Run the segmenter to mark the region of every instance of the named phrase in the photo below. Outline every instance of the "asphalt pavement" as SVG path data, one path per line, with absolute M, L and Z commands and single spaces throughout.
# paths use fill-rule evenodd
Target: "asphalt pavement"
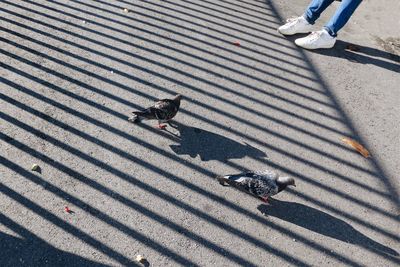
M 293 37 L 283 37 L 276 30 L 286 18 L 302 14 L 309 1 L 273 0 L 24 0 L 2 0 L 0 4 L 0 266 L 386 266 L 398 266 L 400 262 L 400 185 L 399 181 L 400 167 L 400 2 L 396 0 L 373 1 L 365 0 L 341 33 L 332 50 L 306 51 L 295 46 Z M 219 185 L 215 179 L 216 175 L 263 169 L 272 170 L 294 178 L 298 186 L 274 197 L 268 205 L 239 191 Z M 171 97 L 178 93 L 183 95 L 180 111 L 173 121 L 177 128 L 156 129 L 156 122 L 133 124 L 127 120 L 132 111 L 151 105 L 157 99 Z M 366 158 L 342 141 L 344 137 L 356 140 L 370 152 L 371 157 Z M 320 28 L 340 3 L 335 1 L 314 27 Z M 136 261 L 137 254 L 148 260 L 142 264 Z M 39 164 L 40 170 L 31 171 L 32 164 Z

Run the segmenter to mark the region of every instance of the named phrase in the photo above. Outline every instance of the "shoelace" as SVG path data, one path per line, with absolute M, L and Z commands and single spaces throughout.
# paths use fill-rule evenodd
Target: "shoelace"
M 309 37 L 311 40 L 315 40 L 319 38 L 322 34 L 323 33 L 319 31 L 316 31 L 312 32 L 309 36 Z
M 298 20 L 298 17 L 293 17 L 289 18 L 285 21 L 289 23 L 290 22 L 294 22 Z

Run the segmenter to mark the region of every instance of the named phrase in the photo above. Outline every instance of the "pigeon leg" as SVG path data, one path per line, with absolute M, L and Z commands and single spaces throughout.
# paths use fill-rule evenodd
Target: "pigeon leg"
M 265 203 L 269 204 L 268 199 L 268 197 L 261 197 L 261 200 Z
M 159 122 L 157 127 L 162 130 L 166 130 L 164 129 L 168 126 L 167 125 L 163 125 Z

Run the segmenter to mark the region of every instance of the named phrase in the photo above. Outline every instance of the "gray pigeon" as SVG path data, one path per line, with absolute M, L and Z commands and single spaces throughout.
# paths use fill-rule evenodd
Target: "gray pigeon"
M 158 120 L 158 128 L 163 129 L 167 126 L 160 123 L 166 123 L 173 127 L 170 123 L 170 121 L 177 113 L 179 109 L 182 96 L 179 94 L 172 99 L 163 99 L 159 100 L 152 106 L 145 109 L 141 111 L 135 111 L 131 113 L 135 114 L 127 120 L 136 123 L 140 122 L 144 120 Z
M 280 176 L 276 173 L 271 171 L 264 171 L 248 172 L 239 174 L 220 176 L 216 178 L 222 186 L 227 184 L 246 192 L 259 198 L 263 201 L 267 203 L 269 197 L 275 195 L 284 190 L 288 186 L 296 186 L 293 178 Z

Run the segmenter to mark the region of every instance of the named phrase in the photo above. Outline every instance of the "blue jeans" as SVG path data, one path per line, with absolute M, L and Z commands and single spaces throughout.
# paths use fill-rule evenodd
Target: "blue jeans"
M 331 36 L 336 37 L 338 32 L 347 22 L 356 9 L 363 0 L 343 0 L 333 16 L 330 20 L 324 27 L 328 32 Z M 336 0 L 312 0 L 306 11 L 304 15 L 305 19 L 311 24 L 314 24 L 315 22 L 326 8 Z

